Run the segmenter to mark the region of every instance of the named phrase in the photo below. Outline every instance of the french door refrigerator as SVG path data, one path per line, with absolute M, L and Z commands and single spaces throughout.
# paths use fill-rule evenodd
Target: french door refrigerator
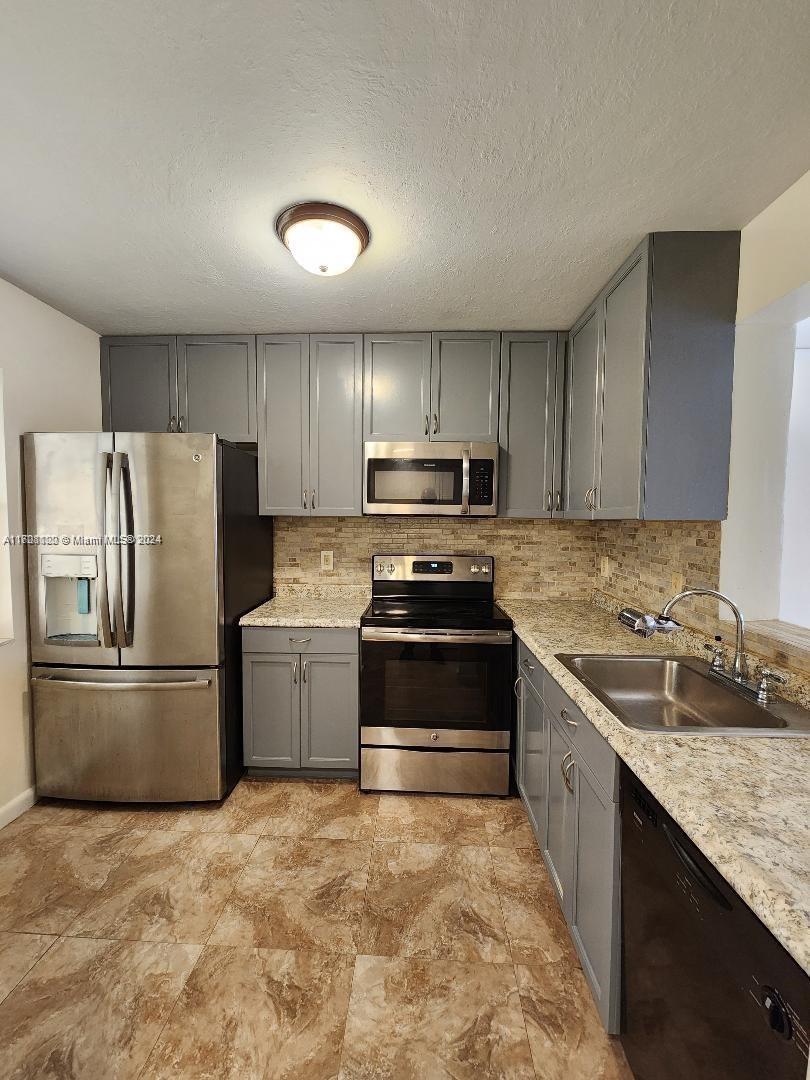
M 272 519 L 258 516 L 256 455 L 207 434 L 107 433 L 32 433 L 23 436 L 32 703 L 37 790 L 40 795 L 111 801 L 185 801 L 221 799 L 242 771 L 239 616 L 272 594 Z

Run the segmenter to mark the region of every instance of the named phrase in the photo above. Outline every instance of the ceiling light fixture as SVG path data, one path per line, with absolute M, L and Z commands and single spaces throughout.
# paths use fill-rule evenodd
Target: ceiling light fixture
M 276 220 L 275 227 L 277 235 L 288 249 L 297 263 L 306 270 L 318 276 L 334 276 L 349 270 L 370 241 L 369 227 L 359 216 L 344 207 L 324 202 L 308 202 L 293 205 L 282 212 Z

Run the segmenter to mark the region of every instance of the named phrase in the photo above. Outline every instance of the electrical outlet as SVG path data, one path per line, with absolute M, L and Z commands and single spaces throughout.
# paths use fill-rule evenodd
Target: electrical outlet
M 602 556 L 600 560 L 600 573 L 603 578 L 610 578 L 611 568 L 610 559 L 606 556 Z
M 320 565 L 321 571 L 333 571 L 334 567 L 334 556 L 333 551 L 329 550 L 320 552 Z

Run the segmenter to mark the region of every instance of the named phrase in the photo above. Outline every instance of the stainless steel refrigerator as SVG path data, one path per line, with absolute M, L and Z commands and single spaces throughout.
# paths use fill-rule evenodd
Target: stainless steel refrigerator
M 241 674 L 238 616 L 272 594 L 272 519 L 258 516 L 256 455 L 208 434 L 110 433 L 36 433 L 23 436 L 24 454 L 31 676 L 37 791 L 43 795 L 110 801 L 188 801 L 221 799 L 241 773 Z

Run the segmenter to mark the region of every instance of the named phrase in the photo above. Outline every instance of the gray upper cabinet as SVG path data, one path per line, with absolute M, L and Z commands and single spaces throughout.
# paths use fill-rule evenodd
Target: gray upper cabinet
M 655 520 L 722 520 L 727 510 L 733 360 L 740 235 L 736 232 L 672 232 L 652 234 L 638 247 L 570 331 L 566 378 L 565 516 L 576 518 L 637 518 Z
M 362 511 L 362 339 L 360 335 L 279 335 L 258 337 L 259 377 L 259 455 L 260 513 L 283 515 L 360 515 Z
M 431 336 L 431 414 L 430 438 L 441 441 L 496 441 L 498 437 L 499 357 L 500 334 L 472 332 L 434 332 Z
M 309 421 L 309 339 L 307 335 L 259 336 L 257 343 L 259 370 L 259 498 L 260 514 L 302 515 L 310 513 L 309 500 Z
M 356 769 L 358 764 L 358 691 L 359 677 L 357 656 L 341 654 L 317 654 L 302 656 L 301 712 L 301 767 L 316 769 Z
M 428 333 L 400 333 L 396 334 L 364 334 L 364 383 L 363 433 L 366 440 L 386 441 L 395 440 L 419 441 L 428 439 L 431 420 L 430 415 L 431 339 Z
M 309 348 L 310 364 L 309 389 L 310 415 L 310 507 L 314 515 L 359 515 L 362 511 L 362 383 L 363 377 L 362 340 L 360 335 L 311 335 Z
M 599 370 L 601 335 L 599 309 L 595 303 L 570 331 L 566 369 L 565 473 L 563 487 L 564 510 L 562 516 L 573 519 L 591 519 L 594 515 L 589 496 L 594 485 L 597 423 L 599 398 Z
M 217 335 L 177 337 L 178 405 L 178 423 L 181 430 L 215 433 L 233 442 L 257 442 L 256 378 L 256 341 L 254 335 L 236 336 Z
M 104 430 L 160 432 L 170 430 L 173 417 L 176 425 L 178 415 L 176 369 L 176 343 L 174 337 L 106 337 L 101 339 L 102 419 Z
M 602 370 L 603 385 L 596 425 L 600 431 L 598 469 L 593 498 L 597 518 L 638 518 L 641 514 L 641 494 L 642 438 L 644 427 L 645 364 L 641 360 L 646 354 L 648 295 L 648 249 L 644 245 L 606 288 L 604 302 L 604 330 Z
M 555 507 L 561 508 L 561 487 L 562 385 L 564 371 L 563 336 L 556 333 L 503 333 L 501 342 L 499 439 L 500 443 L 499 512 L 502 516 L 525 518 L 551 517 Z

